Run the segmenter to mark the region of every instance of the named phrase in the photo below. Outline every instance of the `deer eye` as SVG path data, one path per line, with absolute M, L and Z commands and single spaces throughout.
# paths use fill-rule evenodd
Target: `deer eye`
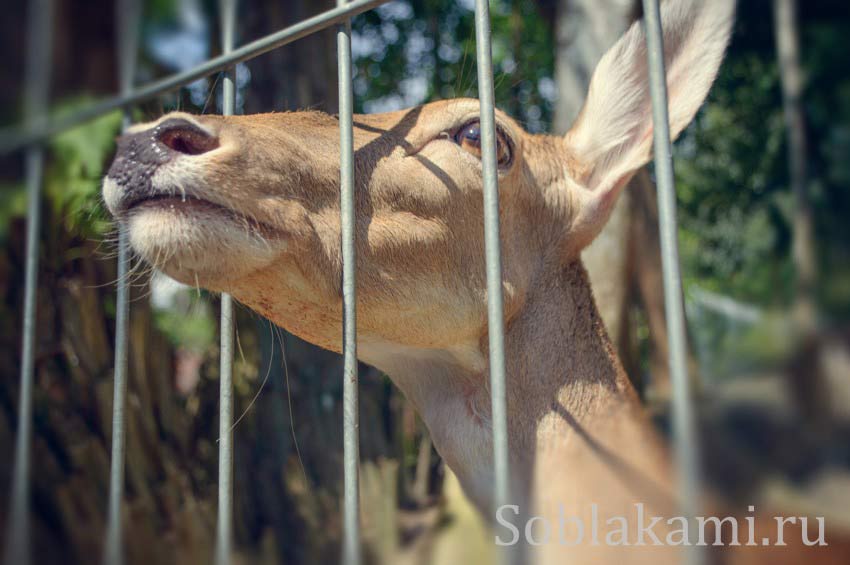
M 480 122 L 476 120 L 467 124 L 459 129 L 454 137 L 456 143 L 463 149 L 481 159 L 481 133 Z M 497 159 L 499 167 L 505 167 L 511 163 L 511 150 L 510 145 L 502 131 L 497 129 Z

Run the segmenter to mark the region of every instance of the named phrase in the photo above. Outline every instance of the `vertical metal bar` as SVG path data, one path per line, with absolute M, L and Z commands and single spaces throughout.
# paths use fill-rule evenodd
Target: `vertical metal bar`
M 124 562 L 122 509 L 124 489 L 126 437 L 126 420 L 125 416 L 127 389 L 129 301 L 129 246 L 126 226 L 119 224 L 118 262 L 117 267 L 116 325 L 114 353 L 113 413 L 109 492 L 106 540 L 104 551 L 104 562 L 108 565 L 120 565 Z M 137 57 L 139 20 L 141 13 L 141 6 L 138 0 L 120 0 L 116 6 L 116 21 L 118 32 L 118 61 L 121 93 L 125 94 L 132 91 Z M 130 112 L 125 110 L 123 124 L 124 131 L 131 125 Z
M 666 317 L 669 335 L 669 359 L 673 391 L 672 407 L 675 460 L 679 476 L 679 495 L 683 515 L 691 519 L 699 513 L 701 486 L 701 474 L 695 421 L 687 366 L 685 322 L 677 237 L 676 200 L 668 108 L 668 100 L 661 15 L 658 0 L 643 0 L 647 41 L 650 89 L 652 100 L 654 131 L 655 170 L 658 188 L 659 221 Z M 705 558 L 701 548 L 690 543 L 685 554 L 687 564 L 704 563 Z
M 233 392 L 232 375 L 234 330 L 233 321 L 233 303 L 231 295 L 225 293 L 221 295 L 220 342 L 220 406 L 219 449 L 218 505 L 217 518 L 216 555 L 215 561 L 217 565 L 227 565 L 231 564 L 233 531 L 233 519 L 233 445 L 232 432 L 233 410 Z
M 511 504 L 509 456 L 507 436 L 506 379 L 504 344 L 504 318 L 499 216 L 498 171 L 497 164 L 495 110 L 490 19 L 488 0 L 476 0 L 476 12 L 475 16 L 478 84 L 480 104 L 480 121 L 482 144 L 485 243 L 488 307 L 489 354 L 492 414 L 494 469 L 494 511 L 504 505 Z M 502 551 L 499 558 L 502 563 L 511 562 L 510 552 Z
M 356 335 L 356 274 L 354 164 L 353 133 L 353 100 L 351 50 L 351 24 L 348 20 L 337 29 L 340 140 L 340 195 L 343 309 L 343 427 L 344 461 L 344 505 L 343 563 L 347 565 L 359 565 L 361 560 L 359 489 L 359 416 L 358 377 Z M 344 6 L 348 0 L 337 0 L 337 6 Z
M 32 420 L 38 262 L 41 218 L 40 209 L 44 153 L 41 145 L 34 145 L 27 150 L 25 163 L 27 194 L 27 217 L 24 299 L 18 416 L 7 533 L 4 561 L 7 565 L 28 565 L 30 561 L 30 482 L 31 446 L 33 433 Z M 28 9 L 26 68 L 24 99 L 25 121 L 28 127 L 39 127 L 47 122 L 48 91 L 51 62 L 53 0 L 32 0 Z
M 233 414 L 233 378 L 232 380 L 234 331 L 233 316 L 233 301 L 230 294 L 222 293 L 221 298 L 220 331 L 220 361 L 219 460 L 217 529 L 215 561 L 217 565 L 227 565 L 231 563 L 233 537 L 233 436 L 232 430 Z M 220 11 L 223 55 L 229 53 L 234 49 L 236 21 L 236 0 L 220 0 Z M 225 116 L 233 115 L 235 110 L 236 87 L 235 78 L 236 66 L 224 72 L 223 89 L 222 112 Z

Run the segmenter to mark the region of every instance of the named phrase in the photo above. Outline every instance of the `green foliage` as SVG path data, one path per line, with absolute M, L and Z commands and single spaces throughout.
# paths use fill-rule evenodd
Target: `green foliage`
M 2 198 L 0 198 L 0 245 L 5 245 L 8 237 L 8 231 L 10 223 L 13 218 L 25 215 L 26 211 L 26 192 L 23 184 L 0 184 L 0 194 L 2 194 Z
M 205 351 L 216 343 L 217 325 L 212 314 L 207 294 L 199 294 L 185 290 L 178 293 L 176 301 L 171 307 L 162 309 L 158 308 L 154 309 L 155 324 L 159 330 L 163 332 L 174 346 L 200 352 Z
M 770 307 L 786 307 L 793 297 L 794 270 L 791 258 L 793 199 L 790 192 L 786 139 L 779 74 L 771 18 L 765 17 L 762 3 L 740 3 L 737 32 L 708 103 L 676 148 L 683 270 L 689 283 L 698 282 L 702 286 L 747 302 Z M 850 271 L 846 268 L 850 243 L 850 227 L 845 219 L 850 212 L 850 201 L 846 189 L 850 176 L 850 78 L 846 72 L 850 61 L 845 45 L 850 28 L 849 20 L 835 17 L 828 8 L 822 12 L 801 12 L 803 64 L 809 80 L 804 98 L 810 144 L 808 166 L 818 243 L 822 307 L 832 316 L 850 315 Z
M 377 111 L 401 108 L 433 100 L 466 96 L 477 97 L 474 15 L 471 2 L 459 2 L 451 0 L 414 0 L 395 2 L 367 13 L 354 20 L 355 73 L 354 84 L 359 111 Z M 534 131 L 546 130 L 553 110 L 554 90 L 552 79 L 554 54 L 549 26 L 540 16 L 535 2 L 530 0 L 492 2 L 493 58 L 497 105 Z
M 58 135 L 50 141 L 50 161 L 46 176 L 45 193 L 55 210 L 59 211 L 69 231 L 88 237 L 101 236 L 108 232 L 112 223 L 104 209 L 100 194 L 101 184 L 110 155 L 114 150 L 114 141 L 120 130 L 122 120 L 121 113 L 116 111 Z M 90 99 L 80 99 L 64 103 L 56 114 L 60 115 L 72 113 L 77 109 L 91 103 Z
M 164 21 L 171 22 L 176 18 L 178 10 L 178 3 L 174 0 L 149 0 L 145 3 L 144 10 L 145 10 L 143 19 L 145 23 L 155 22 L 160 23 Z

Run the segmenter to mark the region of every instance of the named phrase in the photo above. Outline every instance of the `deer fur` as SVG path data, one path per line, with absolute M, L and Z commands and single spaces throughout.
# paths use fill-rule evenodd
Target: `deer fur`
M 621 189 L 652 157 L 652 128 L 644 31 L 637 22 L 602 59 L 594 75 L 584 109 L 567 136 L 531 135 L 504 113 L 496 112 L 501 142 L 511 155 L 499 173 L 507 361 L 507 407 L 514 497 L 523 514 L 556 517 L 559 505 L 588 519 L 589 506 L 596 503 L 600 515 L 633 515 L 632 503 L 645 502 L 649 513 L 676 515 L 668 454 L 622 369 L 598 314 L 579 252 L 600 232 Z M 482 200 L 482 168 L 479 156 L 457 140 L 457 132 L 478 118 L 479 101 L 462 99 L 436 102 L 403 111 L 354 117 L 356 211 L 358 350 L 361 360 L 384 371 L 412 402 L 427 425 L 435 445 L 474 503 L 492 520 L 492 461 Z M 176 280 L 231 294 L 243 304 L 304 339 L 325 348 L 340 352 L 342 319 L 339 205 L 339 131 L 337 118 L 316 111 L 224 117 L 170 114 L 153 123 L 135 126 L 123 138 L 102 192 L 109 209 L 127 229 L 134 251 Z M 672 134 L 675 138 L 693 119 L 717 74 L 732 28 L 733 0 L 667 0 L 662 6 Z M 526 557 L 548 563 L 579 562 L 677 562 L 678 548 L 559 547 L 555 544 Z

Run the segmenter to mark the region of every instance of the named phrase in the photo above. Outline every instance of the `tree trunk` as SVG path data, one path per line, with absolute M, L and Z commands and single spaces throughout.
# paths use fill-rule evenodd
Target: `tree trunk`
M 785 120 L 786 124 L 791 186 L 795 203 L 793 214 L 793 259 L 797 277 L 794 310 L 795 321 L 803 339 L 810 337 L 816 329 L 817 313 L 815 294 L 816 288 L 816 244 L 814 240 L 813 215 L 807 184 L 807 150 L 806 125 L 802 100 L 804 79 L 800 59 L 799 36 L 797 17 L 797 0 L 774 0 L 774 19 L 779 68 L 782 86 Z
M 113 341 L 114 337 L 114 292 L 110 286 L 116 275 L 113 261 L 94 260 L 97 244 L 67 235 L 56 213 L 46 209 L 39 278 L 34 409 L 33 464 L 33 554 L 35 563 L 93 563 L 101 556 L 106 511 L 111 427 Z M 185 408 L 187 399 L 173 393 L 174 351 L 166 339 L 153 328 L 153 319 L 142 289 L 135 288 L 131 310 L 127 431 L 127 492 L 125 500 L 126 555 L 128 563 L 190 563 L 209 561 L 214 529 L 214 477 L 203 468 L 214 468 L 214 461 L 203 447 L 215 440 L 198 436 L 193 416 Z M 19 327 L 22 284 L 15 275 L 3 290 L 3 317 L 10 325 L 0 346 L 0 364 L 10 370 L 0 384 L 0 457 L 7 462 L 11 457 L 18 382 L 14 369 L 19 366 L 19 334 L 10 326 Z M 14 223 L 11 243 L 0 256 L 1 271 L 21 274 L 23 221 Z M 212 388 L 198 389 L 195 399 L 201 406 L 213 399 Z M 8 477 L 4 476 L 0 503 L 6 508 Z
M 556 0 L 554 27 L 556 44 L 555 75 L 559 96 L 553 119 L 553 130 L 558 133 L 565 133 L 573 123 L 583 105 L 592 74 L 599 60 L 606 51 L 627 28 L 636 15 L 637 0 Z
M 829 335 L 820 335 L 816 294 L 817 280 L 817 251 L 814 230 L 813 210 L 808 189 L 808 145 L 805 114 L 803 102 L 804 74 L 800 59 L 798 8 L 797 0 L 774 0 L 774 28 L 782 90 L 787 139 L 790 183 L 794 199 L 792 226 L 792 253 L 796 276 L 792 315 L 799 346 L 788 368 L 788 386 L 805 426 L 818 435 L 824 435 L 834 423 L 836 412 L 831 399 L 843 397 L 847 386 L 826 377 L 825 355 L 829 347 Z

